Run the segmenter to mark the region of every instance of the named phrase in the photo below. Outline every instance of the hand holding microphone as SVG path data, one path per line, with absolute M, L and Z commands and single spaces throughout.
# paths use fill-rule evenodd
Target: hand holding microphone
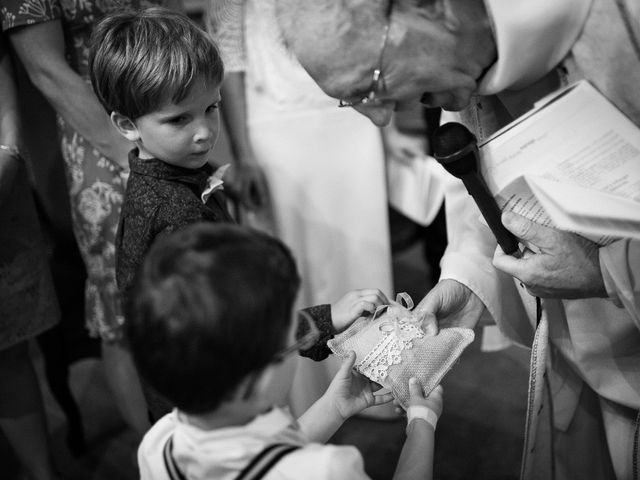
M 478 169 L 478 150 L 476 138 L 466 127 L 458 123 L 451 122 L 442 125 L 435 130 L 432 137 L 432 144 L 435 159 L 451 174 L 462 180 L 467 190 L 479 208 L 485 220 L 492 231 L 502 249 L 506 254 L 520 257 L 517 238 L 508 230 L 504 226 L 501 221 L 501 212 Z

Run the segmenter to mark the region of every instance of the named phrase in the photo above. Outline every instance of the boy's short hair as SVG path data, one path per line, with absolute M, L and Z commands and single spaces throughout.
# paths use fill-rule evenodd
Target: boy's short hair
M 124 11 L 108 15 L 98 23 L 91 37 L 89 64 L 91 83 L 98 98 L 109 114 L 115 111 L 133 120 L 157 109 L 168 101 L 178 103 L 188 96 L 191 87 L 198 79 L 203 78 L 216 84 L 221 84 L 224 72 L 223 65 L 218 49 L 212 39 L 185 15 L 162 7 L 155 7 L 139 11 Z
M 126 333 L 139 373 L 151 386 L 185 412 L 195 414 L 213 411 L 226 399 L 249 374 L 260 371 L 272 361 L 276 353 L 285 346 L 292 317 L 292 309 L 300 281 L 294 260 L 289 250 L 279 240 L 249 228 L 226 224 L 196 223 L 170 234 L 158 238 L 149 251 L 138 273 L 127 311 Z

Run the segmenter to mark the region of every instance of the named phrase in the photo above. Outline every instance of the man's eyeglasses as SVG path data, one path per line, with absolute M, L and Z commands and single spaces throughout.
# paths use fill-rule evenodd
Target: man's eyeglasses
M 391 13 L 393 1 L 390 1 L 387 10 L 387 22 L 384 29 L 381 47 L 377 65 L 373 72 L 373 76 L 369 92 L 364 96 L 359 99 L 353 100 L 348 100 L 340 99 L 338 107 L 352 107 L 362 105 L 372 106 L 379 105 L 383 102 L 377 95 L 386 91 L 386 85 L 382 73 L 382 62 L 388 41 L 389 32 L 391 20 Z

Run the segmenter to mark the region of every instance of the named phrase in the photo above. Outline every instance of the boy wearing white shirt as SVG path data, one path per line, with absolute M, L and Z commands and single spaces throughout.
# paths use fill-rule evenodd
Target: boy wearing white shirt
M 276 407 L 286 398 L 292 373 L 288 355 L 315 343 L 319 337 L 313 321 L 304 316 L 307 334 L 293 343 L 292 307 L 298 289 L 299 279 L 293 258 L 281 242 L 262 233 L 232 225 L 202 223 L 192 225 L 162 238 L 154 244 L 144 262 L 134 287 L 127 323 L 128 338 L 140 375 L 178 408 L 159 420 L 146 435 L 139 449 L 141 479 L 215 478 L 220 479 L 279 478 L 304 479 L 367 479 L 361 455 L 354 447 L 322 445 L 346 419 L 367 407 L 391 401 L 391 394 L 375 394 L 370 381 L 352 371 L 355 358 L 353 354 L 345 361 L 325 394 L 296 421 L 285 408 Z M 441 389 L 437 389 L 425 400 L 419 383 L 412 381 L 407 437 L 396 473 L 396 478 L 431 478 L 435 425 L 442 409 Z

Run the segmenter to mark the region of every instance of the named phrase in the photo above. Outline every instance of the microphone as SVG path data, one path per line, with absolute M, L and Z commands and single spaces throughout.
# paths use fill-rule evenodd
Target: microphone
M 501 212 L 478 169 L 478 161 L 479 157 L 476 137 L 462 124 L 451 122 L 439 126 L 432 134 L 432 145 L 435 159 L 451 174 L 462 180 L 468 192 L 472 197 L 479 208 L 485 220 L 492 231 L 503 251 L 507 254 L 520 257 L 517 238 L 501 224 Z

